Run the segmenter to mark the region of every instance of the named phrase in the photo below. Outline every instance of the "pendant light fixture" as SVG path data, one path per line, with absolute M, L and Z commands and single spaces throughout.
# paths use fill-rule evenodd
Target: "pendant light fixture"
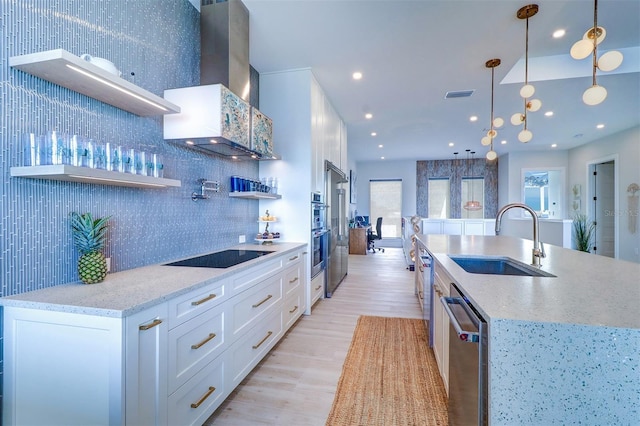
M 469 200 L 467 200 L 463 206 L 464 209 L 470 211 L 479 211 L 482 207 L 479 201 L 474 200 L 473 177 L 472 172 L 473 172 L 472 168 L 470 171 L 470 163 L 469 156 L 471 153 L 471 168 L 473 165 L 473 156 L 476 152 L 469 149 L 466 149 L 467 155 L 467 172 L 470 190 L 467 191 L 467 195 L 471 193 Z
M 481 139 L 482 146 L 490 146 L 490 150 L 486 155 L 486 159 L 490 161 L 497 159 L 497 154 L 493 149 L 493 141 L 497 134 L 496 128 L 501 128 L 505 121 L 499 117 L 494 118 L 494 71 L 495 67 L 500 66 L 501 60 L 497 58 L 488 60 L 485 64 L 486 67 L 491 69 L 491 103 L 490 128 L 486 136 Z
M 510 121 L 514 125 L 524 124 L 523 128 L 518 135 L 519 142 L 528 143 L 532 138 L 532 133 L 527 127 L 527 115 L 528 111 L 534 112 L 539 110 L 542 104 L 540 100 L 536 99 L 528 99 L 535 94 L 535 89 L 533 85 L 529 84 L 528 79 L 528 50 L 529 18 L 537 14 L 539 8 L 537 4 L 530 4 L 519 9 L 516 14 L 517 18 L 526 20 L 526 32 L 525 55 L 525 84 L 520 90 L 520 95 L 524 100 L 524 113 L 517 113 L 512 116 Z
M 606 36 L 606 29 L 597 25 L 597 15 L 598 1 L 594 0 L 594 25 L 584 35 L 582 40 L 580 40 L 573 45 L 570 51 L 571 57 L 578 60 L 584 59 L 592 54 L 592 86 L 587 89 L 583 94 L 583 102 L 588 105 L 597 105 L 604 101 L 607 96 L 607 92 L 604 87 L 597 85 L 596 78 L 596 70 L 599 69 L 605 72 L 612 71 L 619 67 L 623 60 L 623 55 L 618 51 L 610 51 L 597 58 L 597 46 L 603 41 Z

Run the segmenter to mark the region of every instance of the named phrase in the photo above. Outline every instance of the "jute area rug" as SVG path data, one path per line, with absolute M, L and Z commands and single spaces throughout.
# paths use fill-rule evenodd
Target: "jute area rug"
M 422 320 L 415 319 L 360 316 L 356 326 L 350 348 L 346 357 L 331 411 L 326 423 L 327 426 L 378 425 L 448 425 L 446 392 L 442 383 L 434 356 L 428 345 L 428 337 Z

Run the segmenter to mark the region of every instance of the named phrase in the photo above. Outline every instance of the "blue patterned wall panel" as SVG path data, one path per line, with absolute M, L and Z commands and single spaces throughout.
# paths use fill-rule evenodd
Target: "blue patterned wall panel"
M 68 216 L 71 211 L 90 212 L 97 216 L 112 215 L 106 255 L 112 258 L 112 270 L 124 270 L 222 248 L 237 243 L 239 235 L 251 236 L 257 229 L 258 205 L 256 201 L 228 198 L 229 177 L 234 174 L 258 177 L 258 164 L 253 162 L 236 162 L 200 153 L 163 141 L 161 117 L 140 117 L 9 67 L 7 59 L 11 56 L 61 48 L 77 55 L 88 53 L 111 60 L 123 72 L 122 77 L 161 97 L 164 89 L 197 85 L 199 81 L 199 12 L 186 0 L 100 0 L 6 0 L 0 2 L 2 23 L 2 49 L 0 53 L 0 168 L 3 177 L 0 187 L 0 296 L 9 295 L 77 280 L 76 263 L 78 256 L 72 244 Z M 181 188 L 143 189 L 17 178 L 10 178 L 9 168 L 21 164 L 21 136 L 30 132 L 41 134 L 53 129 L 161 154 L 166 165 L 165 177 L 183 181 Z M 199 188 L 195 180 L 199 178 L 222 181 L 222 190 L 207 200 L 191 202 L 190 194 Z
M 467 176 L 467 166 L 475 171 L 474 176 L 484 176 L 484 218 L 495 218 L 497 213 L 498 193 L 498 161 L 488 162 L 484 159 L 464 160 L 439 160 L 417 161 L 416 198 L 416 210 L 418 215 L 422 217 L 428 217 L 428 178 L 450 178 L 450 194 L 451 218 L 462 218 L 461 201 L 462 178 Z

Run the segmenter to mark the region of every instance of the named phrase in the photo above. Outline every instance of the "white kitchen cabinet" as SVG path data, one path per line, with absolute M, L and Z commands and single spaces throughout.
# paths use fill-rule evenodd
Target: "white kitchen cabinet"
M 443 230 L 444 220 L 428 220 L 422 219 L 422 233 L 427 235 L 432 234 L 442 234 Z
M 434 312 L 434 344 L 433 349 L 437 364 L 446 390 L 448 395 L 449 389 L 448 381 L 449 373 L 449 318 L 440 300 L 440 297 L 449 297 L 450 294 L 449 287 L 451 280 L 440 265 L 436 264 L 435 268 L 434 293 L 435 291 Z
M 147 425 L 202 424 L 276 343 L 303 312 L 307 282 L 304 278 L 305 246 L 299 245 L 299 249 L 281 255 L 275 253 L 251 267 L 214 279 L 210 283 L 172 297 L 160 297 L 157 303 L 123 317 L 121 311 L 112 311 L 113 317 L 75 303 L 65 306 L 44 303 L 35 291 L 37 303 L 27 303 L 28 308 L 4 305 L 5 391 L 3 405 L 3 424 L 91 425 Z M 70 285 L 44 289 L 39 293 L 70 301 L 67 291 L 83 293 L 87 286 Z M 150 281 L 149 286 L 158 285 Z M 144 285 L 138 284 L 142 292 Z
M 267 311 L 268 316 L 258 323 L 238 340 L 228 349 L 229 353 L 229 359 L 228 378 L 231 388 L 235 388 L 258 363 L 283 335 L 282 314 L 282 310 L 275 307 Z
M 28 424 L 39 425 L 125 425 L 124 359 L 123 355 L 123 319 L 35 309 L 4 306 L 4 363 L 3 424 L 10 425 Z
M 228 317 L 224 303 L 206 311 L 200 315 L 169 330 L 168 339 L 169 354 L 168 359 L 168 383 L 169 393 L 173 392 L 182 385 L 201 369 L 212 361 L 224 351 L 227 335 L 224 328 Z
M 286 239 L 292 241 L 311 241 L 311 212 L 310 197 L 312 192 L 325 193 L 325 160 L 330 160 L 348 175 L 347 156 L 347 136 L 346 127 L 326 96 L 310 69 L 300 69 L 288 71 L 264 74 L 260 80 L 260 109 L 274 121 L 274 139 L 282 156 L 282 161 L 260 162 L 260 175 L 281 177 L 279 191 L 283 196 L 283 201 L 267 200 L 260 200 L 260 211 L 268 210 L 278 216 L 282 229 L 286 229 Z M 314 289 L 308 286 L 305 290 L 305 313 L 310 314 L 312 301 L 316 301 Z M 311 283 L 309 256 L 305 262 L 305 271 L 307 286 Z
M 125 318 L 125 372 L 126 382 L 124 394 L 126 398 L 126 424 L 153 425 L 167 423 L 167 407 L 165 402 L 167 398 L 167 346 L 168 312 L 167 303 L 163 303 Z
M 226 371 L 228 365 L 226 352 L 208 364 L 186 383 L 168 397 L 168 425 L 202 425 L 206 420 L 232 391 L 228 386 L 226 378 Z M 151 423 L 142 423 L 146 425 Z
M 310 309 L 316 301 L 320 299 L 324 293 L 325 283 L 325 273 L 320 273 L 314 277 L 311 281 L 310 290 L 310 305 L 308 308 Z
M 442 228 L 443 232 L 442 233 L 449 235 L 462 235 L 463 233 L 463 223 L 462 221 L 450 220 L 445 220 L 443 223 Z

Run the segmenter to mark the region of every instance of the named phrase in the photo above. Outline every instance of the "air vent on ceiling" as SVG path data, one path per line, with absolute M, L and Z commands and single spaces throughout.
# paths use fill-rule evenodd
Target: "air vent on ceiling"
M 472 96 L 475 90 L 473 89 L 471 90 L 450 91 L 447 91 L 445 95 L 445 99 L 463 98 Z

